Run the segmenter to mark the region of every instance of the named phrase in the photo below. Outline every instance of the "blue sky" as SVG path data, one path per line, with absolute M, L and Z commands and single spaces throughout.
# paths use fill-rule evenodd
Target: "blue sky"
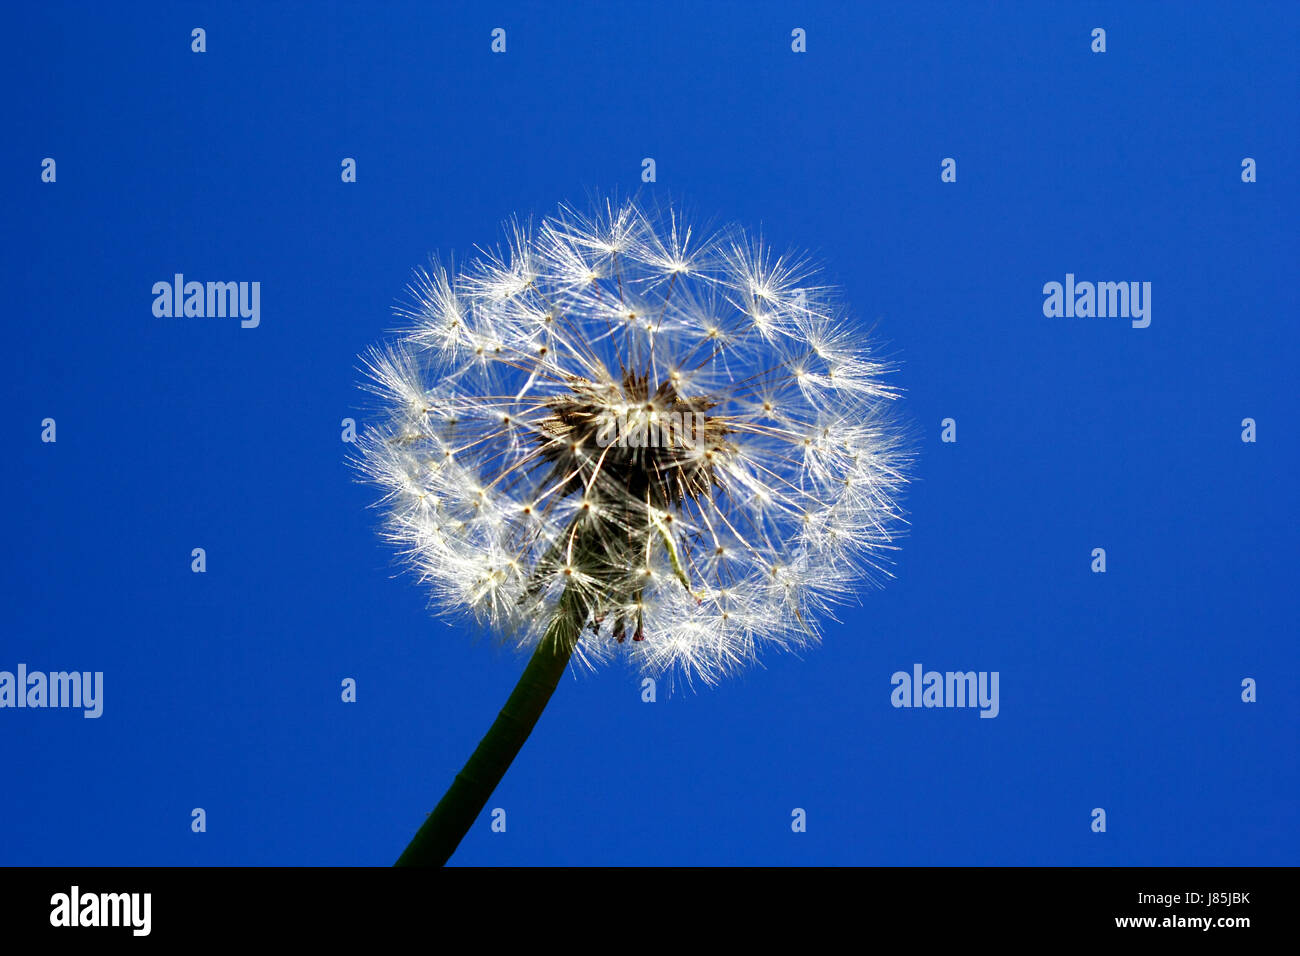
M 1297 862 L 1295 372 L 1297 9 L 1293 4 L 659 4 L 159 5 L 154 8 L 51 4 L 16 8 L 4 41 L 4 279 L 12 292 L 5 380 L 7 538 L 0 669 L 103 671 L 105 713 L 0 708 L 2 864 L 390 864 L 504 702 L 525 661 L 438 619 L 377 537 L 373 495 L 347 468 L 339 421 L 364 414 L 357 355 L 396 324 L 391 312 L 414 266 L 498 240 L 501 220 L 639 186 L 643 157 L 657 161 L 650 192 L 812 253 L 899 364 L 920 451 L 896 578 L 829 623 L 823 647 L 798 657 L 777 655 L 719 687 L 642 703 L 638 675 L 620 667 L 566 679 L 491 804 L 508 811 L 503 835 L 481 820 L 453 859 L 464 864 L 1293 864 Z M 153 316 L 151 286 L 179 272 L 200 280 L 259 280 L 262 322 Z M 1044 316 L 1042 285 L 1070 273 L 1082 280 L 1152 282 L 1152 323 Z M 892 708 L 890 676 L 913 667 L 1000 673 L 1000 711 Z M 342 158 L 357 159 L 357 183 L 340 182 Z M 492 28 L 507 30 L 506 54 L 489 51 Z M 940 182 L 942 158 L 957 159 L 957 182 Z M 192 548 L 206 549 L 207 573 L 190 572 Z M 1258 182 L 1241 182 L 1242 158 L 1256 159 Z M 1107 573 L 1089 571 L 1095 547 L 1106 548 Z M 191 53 L 192 28 L 206 29 L 206 53 Z M 807 53 L 791 52 L 793 28 L 807 30 Z M 339 700 L 345 677 L 357 680 L 357 703 Z M 1090 52 L 1093 28 L 1106 29 L 1106 53 Z M 939 441 L 946 417 L 957 420 L 957 443 Z M 194 807 L 207 811 L 207 832 L 190 832 Z M 57 181 L 41 182 L 42 158 L 56 159 Z M 1240 441 L 1244 417 L 1256 419 L 1257 442 Z M 807 832 L 791 832 L 792 809 L 807 811 Z M 1258 681 L 1258 702 L 1240 700 L 1246 677 Z M 40 441 L 44 418 L 56 419 L 57 442 Z M 1095 807 L 1107 810 L 1107 832 L 1091 832 Z

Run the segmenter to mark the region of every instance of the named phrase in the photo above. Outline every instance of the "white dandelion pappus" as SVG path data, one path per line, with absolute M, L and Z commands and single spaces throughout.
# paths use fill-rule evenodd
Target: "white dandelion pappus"
M 627 653 L 649 673 L 675 672 L 710 683 L 755 659 L 763 647 L 800 648 L 818 639 L 818 621 L 884 563 L 903 523 L 899 499 L 910 460 L 889 413 L 898 391 L 883 381 L 887 370 L 841 319 L 830 290 L 813 283 L 804 259 L 779 255 L 734 227 L 703 241 L 671 210 L 657 218 L 630 200 L 585 214 L 565 206 L 534 229 L 512 223 L 504 248 L 482 254 L 454 276 L 438 266 L 416 274 L 413 305 L 398 311 L 412 324 L 397 340 L 366 355 L 370 389 L 383 399 L 384 424 L 365 430 L 355 465 L 383 490 L 387 534 L 431 588 L 437 609 L 466 612 L 526 648 L 540 640 L 566 592 L 577 600 L 584 631 L 574 653 L 589 664 Z

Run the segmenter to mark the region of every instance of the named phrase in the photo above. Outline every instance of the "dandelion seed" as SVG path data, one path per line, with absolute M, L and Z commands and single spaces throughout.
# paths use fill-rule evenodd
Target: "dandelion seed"
M 577 659 L 592 665 L 624 655 L 653 675 L 668 672 L 710 683 L 755 660 L 766 648 L 797 649 L 819 639 L 819 621 L 862 580 L 883 574 L 903 521 L 898 501 L 910 462 L 890 416 L 898 393 L 858 332 L 843 322 L 830 289 L 816 284 L 806 259 L 775 252 L 736 228 L 703 239 L 674 212 L 655 218 L 634 202 L 581 212 L 565 206 L 535 229 L 512 223 L 503 249 L 484 253 L 454 275 L 437 266 L 416 276 L 401 337 L 367 355 L 368 387 L 383 400 L 382 422 L 362 435 L 356 465 L 383 490 L 387 535 L 431 587 L 440 611 L 467 613 L 525 649 L 543 641 L 567 593 L 580 616 Z M 667 425 L 680 420 L 700 423 L 690 432 Z

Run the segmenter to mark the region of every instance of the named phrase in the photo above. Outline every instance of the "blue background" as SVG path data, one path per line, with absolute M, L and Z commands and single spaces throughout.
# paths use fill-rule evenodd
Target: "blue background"
M 896 579 L 829 624 L 823 647 L 799 657 L 777 654 L 723 686 L 641 702 L 638 675 L 622 666 L 566 680 L 490 805 L 508 810 L 505 835 L 480 820 L 453 860 L 464 864 L 1293 864 L 1297 862 L 1296 439 L 1297 6 L 1293 4 L 786 4 L 248 5 L 22 5 L 11 10 L 2 53 L 5 325 L 1 669 L 105 671 L 105 713 L 98 721 L 67 710 L 0 710 L 0 862 L 12 864 L 383 864 L 395 858 L 490 723 L 525 661 L 436 618 L 378 536 L 373 492 L 346 467 L 340 420 L 365 417 L 357 355 L 397 323 L 391 312 L 415 265 L 499 239 L 502 219 L 640 186 L 641 158 L 655 157 L 659 181 L 645 189 L 813 253 L 895 358 L 921 448 Z M 890 707 L 891 673 L 924 667 L 1000 671 L 1001 715 Z M 260 280 L 262 326 L 244 331 L 234 319 L 155 319 L 150 287 L 178 272 L 197 280 Z M 1153 282 L 1152 323 L 1043 317 L 1043 283 L 1077 278 Z M 958 182 L 940 183 L 941 158 L 957 158 Z M 207 549 L 207 574 L 190 573 L 191 548 Z M 957 419 L 958 443 L 938 441 L 943 417 Z M 340 182 L 341 158 L 357 158 L 358 182 Z M 1240 701 L 1242 678 L 1259 681 L 1259 703 Z M 508 53 L 489 52 L 495 26 L 508 29 Z M 1107 549 L 1108 573 L 1090 573 L 1092 548 Z M 1256 445 L 1239 440 L 1244 416 L 1259 422 Z M 1258 183 L 1240 182 L 1244 156 L 1258 160 Z M 358 680 L 357 703 L 340 702 L 342 678 Z M 189 51 L 194 26 L 207 29 L 207 53 Z M 807 30 L 807 54 L 790 52 L 792 28 Z M 1108 52 L 1089 51 L 1095 26 L 1108 30 Z M 1107 809 L 1108 832 L 1090 831 L 1092 808 Z M 57 419 L 57 444 L 39 440 L 44 417 Z M 57 183 L 39 181 L 45 156 L 57 159 Z M 193 807 L 207 810 L 207 833 L 190 832 Z M 807 810 L 807 833 L 791 832 L 794 807 Z

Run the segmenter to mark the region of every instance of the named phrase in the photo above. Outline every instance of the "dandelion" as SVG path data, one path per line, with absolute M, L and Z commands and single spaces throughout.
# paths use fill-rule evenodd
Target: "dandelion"
M 591 667 L 622 656 L 646 673 L 711 683 L 756 660 L 768 648 L 797 649 L 819 640 L 819 623 L 865 579 L 884 575 L 903 519 L 898 502 L 909 460 L 890 412 L 898 393 L 858 332 L 844 323 L 833 290 L 819 284 L 806 257 L 780 254 L 734 227 L 702 237 L 673 210 L 656 215 L 629 200 L 585 212 L 565 207 L 535 227 L 511 223 L 504 246 L 482 253 L 454 275 L 439 267 L 417 273 L 401 336 L 365 356 L 370 388 L 382 403 L 381 423 L 362 434 L 356 465 L 382 489 L 386 534 L 431 590 L 437 610 L 468 616 L 534 655 L 496 724 L 399 862 L 442 862 L 456 846 L 522 744 L 571 660 Z

